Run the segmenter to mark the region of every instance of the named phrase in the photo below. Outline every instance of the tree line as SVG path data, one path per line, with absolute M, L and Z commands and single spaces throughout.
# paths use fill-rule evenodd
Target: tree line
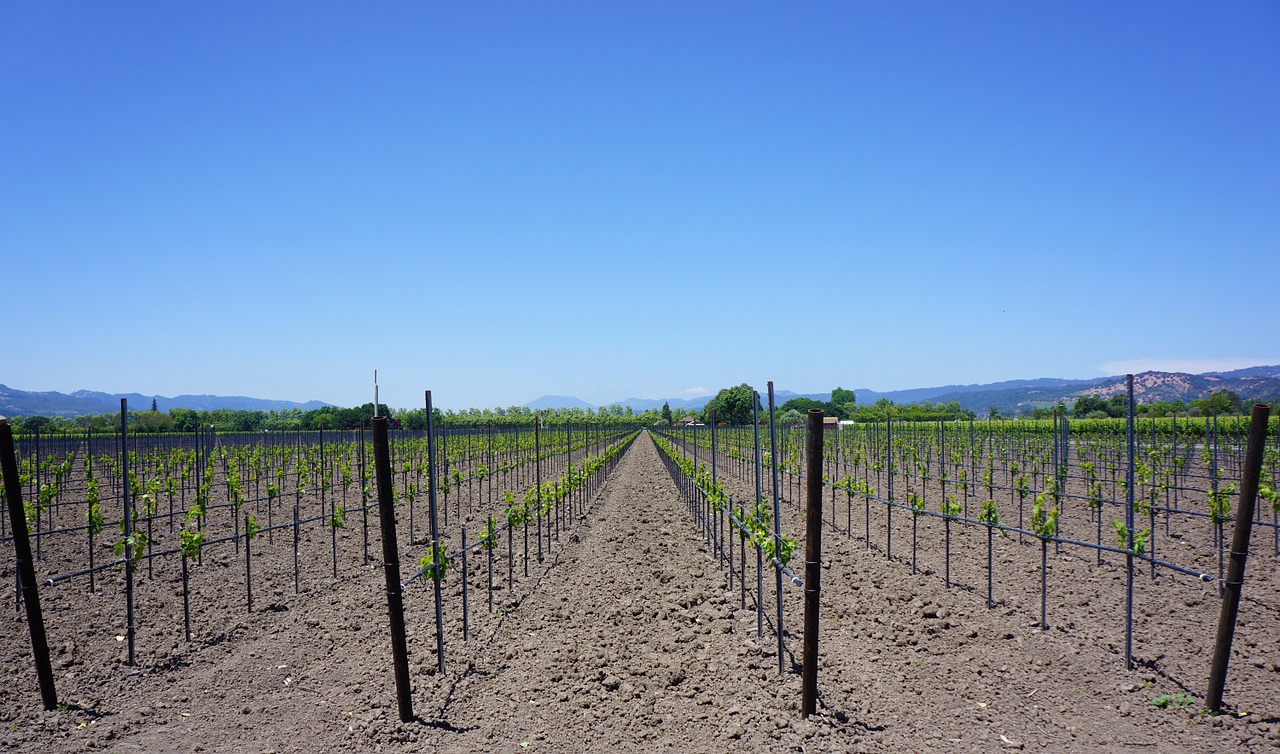
M 150 410 L 130 411 L 130 429 L 140 432 L 193 432 L 198 426 L 224 432 L 355 430 L 376 415 L 387 416 L 401 429 L 426 430 L 426 409 L 394 409 L 370 402 L 354 407 L 327 406 L 311 410 L 293 409 L 277 411 L 219 409 L 201 411 L 177 408 L 164 413 L 156 410 L 154 401 Z M 441 427 L 486 425 L 532 426 L 539 416 L 544 426 L 573 425 L 629 424 L 647 426 L 672 425 L 688 416 L 703 424 L 711 421 L 731 425 L 751 424 L 753 389 L 745 383 L 720 390 L 701 410 L 663 407 L 635 413 L 630 406 L 615 404 L 594 409 L 573 407 L 535 410 L 522 406 L 435 411 L 434 421 Z M 963 420 L 976 417 L 973 411 L 961 407 L 959 402 L 898 404 L 884 397 L 869 405 L 858 405 L 853 391 L 836 387 L 827 402 L 798 396 L 777 407 L 776 419 L 783 424 L 803 423 L 809 409 L 820 408 L 827 415 L 863 423 L 883 421 L 887 418 L 909 421 Z M 1199 400 L 1138 403 L 1134 412 L 1141 416 L 1170 416 L 1235 415 L 1248 408 L 1237 394 L 1223 390 Z M 68 418 L 36 416 L 8 418 L 16 432 L 115 431 L 120 423 L 116 412 Z M 1032 418 L 1047 418 L 1055 414 L 1080 418 L 1123 418 L 1127 413 L 1126 395 L 1118 394 L 1110 397 L 1080 396 L 1073 404 L 1034 408 L 1029 413 Z M 765 407 L 758 401 L 755 406 L 765 420 Z M 1004 418 L 992 407 L 991 418 Z
M 296 408 L 278 411 L 217 409 L 200 411 L 178 408 L 165 412 L 154 410 L 130 410 L 129 415 L 130 431 L 161 433 L 193 432 L 199 427 L 225 432 L 353 430 L 368 424 L 374 415 L 389 417 L 400 429 L 425 430 L 427 425 L 425 408 L 394 409 L 380 403 L 376 411 L 371 401 L 356 407 L 329 406 L 306 410 Z M 540 417 L 544 426 L 626 424 L 656 425 L 663 420 L 658 410 L 653 409 L 637 414 L 628 406 L 614 404 L 594 410 L 574 407 L 535 410 L 521 406 L 488 409 L 434 410 L 434 421 L 441 427 L 485 425 L 530 426 Z M 112 432 L 119 428 L 119 413 L 81 415 L 74 418 L 36 416 L 12 417 L 8 420 L 16 432 Z

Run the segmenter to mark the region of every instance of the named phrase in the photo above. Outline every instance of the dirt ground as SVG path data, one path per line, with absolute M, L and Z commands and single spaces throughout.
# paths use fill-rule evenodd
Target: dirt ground
M 487 563 L 481 554 L 470 562 L 469 640 L 463 641 L 459 578 L 451 572 L 445 597 L 445 672 L 437 672 L 431 590 L 414 584 L 406 598 L 415 722 L 398 722 L 381 563 L 361 567 L 359 527 L 340 531 L 341 577 L 333 580 L 324 529 L 309 532 L 300 594 L 294 595 L 291 544 L 275 543 L 254 556 L 254 611 L 245 610 L 242 562 L 229 547 L 211 554 L 193 572 L 195 641 L 183 641 L 180 587 L 174 567 L 139 587 L 139 666 L 126 666 L 119 575 L 93 595 L 69 586 L 43 590 L 62 710 L 41 712 L 24 619 L 8 610 L 0 692 L 0 750 L 20 752 L 735 751 L 1114 751 L 1183 752 L 1280 750 L 1280 673 L 1273 579 L 1245 586 L 1260 598 L 1245 605 L 1226 697 L 1245 715 L 1201 717 L 1197 709 L 1158 708 L 1148 703 L 1160 695 L 1189 691 L 1202 697 L 1216 613 L 1216 587 L 1181 581 L 1141 593 L 1137 656 L 1146 664 L 1129 673 L 1117 658 L 1115 565 L 1099 567 L 1071 554 L 1050 557 L 1055 577 L 1047 632 L 1039 628 L 1039 545 L 1001 542 L 1001 567 L 1019 576 L 1003 583 L 996 608 L 985 606 L 985 538 L 962 534 L 953 545 L 955 587 L 946 589 L 938 547 L 923 550 L 918 574 L 909 563 L 910 516 L 895 517 L 894 561 L 864 544 L 859 532 L 824 535 L 819 716 L 801 721 L 799 676 L 779 673 L 773 629 L 756 638 L 756 613 L 701 540 L 653 444 L 643 434 L 581 517 L 524 577 L 518 541 L 513 589 L 506 589 L 505 544 L 497 551 L 494 611 L 487 610 Z M 800 589 L 786 584 L 787 667 L 799 659 Z M 783 528 L 801 533 L 800 517 L 788 511 Z M 772 613 L 772 573 L 768 573 L 764 598 Z M 371 552 L 381 552 L 374 527 Z

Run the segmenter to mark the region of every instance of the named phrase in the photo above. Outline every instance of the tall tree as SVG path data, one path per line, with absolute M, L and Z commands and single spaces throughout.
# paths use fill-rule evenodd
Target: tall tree
M 827 410 L 831 413 L 842 419 L 849 419 L 853 418 L 856 408 L 856 395 L 854 391 L 837 387 L 832 390 L 831 397 L 828 403 Z
M 708 412 L 714 411 L 716 422 L 724 422 L 731 425 L 744 425 L 751 422 L 752 414 L 752 388 L 744 383 L 737 386 L 723 389 L 707 404 L 706 408 Z M 757 400 L 756 407 L 760 405 Z
M 668 402 L 664 402 L 661 411 L 662 420 L 664 421 L 667 426 L 673 426 L 674 421 L 670 407 Z

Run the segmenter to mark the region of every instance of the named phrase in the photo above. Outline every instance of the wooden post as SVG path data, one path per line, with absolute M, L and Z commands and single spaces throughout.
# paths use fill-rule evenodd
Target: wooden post
M 808 415 L 806 461 L 806 544 L 804 590 L 804 613 L 802 678 L 802 717 L 807 718 L 816 711 L 817 693 L 820 582 L 821 566 L 823 428 L 823 410 L 810 408 Z
M 1206 700 L 1206 709 L 1215 714 L 1220 712 L 1228 665 L 1240 600 L 1265 446 L 1270 407 L 1265 404 L 1254 404 L 1252 411 L 1233 540 L 1219 623 Z
M 49 652 L 37 587 L 24 508 L 21 497 L 21 487 L 11 427 L 6 421 L 0 419 L 0 464 L 3 468 L 3 478 L 17 560 L 17 567 L 27 614 L 38 681 L 45 711 L 57 709 L 57 699 Z
M 384 562 L 384 568 L 399 716 L 402 722 L 413 721 L 411 690 L 407 657 L 407 642 L 403 610 L 403 596 L 400 578 L 394 507 L 394 500 L 386 417 L 374 417 L 372 422 L 378 501 Z

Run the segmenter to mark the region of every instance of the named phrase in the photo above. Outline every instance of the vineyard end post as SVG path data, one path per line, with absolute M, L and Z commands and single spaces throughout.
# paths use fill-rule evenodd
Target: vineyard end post
M 1252 411 L 1229 566 L 1222 603 L 1215 650 L 1212 662 L 1206 708 L 1215 715 L 1220 712 L 1228 665 L 1241 595 L 1246 562 L 1265 446 L 1270 407 L 1265 404 L 1254 404 Z
M 821 558 L 823 431 L 823 410 L 811 408 L 808 413 L 806 500 L 806 542 L 804 592 L 804 623 L 802 717 L 807 718 L 816 711 L 817 689 Z

